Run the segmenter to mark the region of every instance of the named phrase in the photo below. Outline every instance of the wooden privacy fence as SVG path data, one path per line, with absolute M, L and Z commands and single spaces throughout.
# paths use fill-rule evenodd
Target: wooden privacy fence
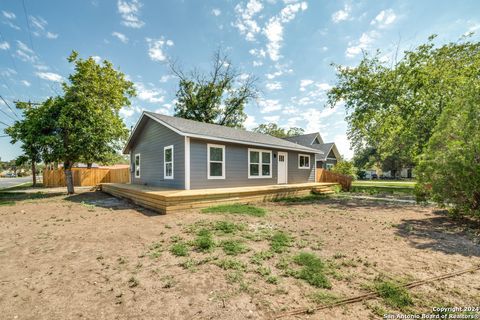
M 101 183 L 128 183 L 130 180 L 130 169 L 128 168 L 72 168 L 72 173 L 74 186 L 95 186 Z M 66 186 L 64 171 L 63 169 L 56 169 L 52 170 L 46 169 L 43 172 L 43 186 L 48 187 L 61 187 Z
M 336 182 L 340 184 L 341 184 L 343 190 L 347 191 L 350 190 L 353 178 L 349 176 L 335 173 L 324 169 L 317 168 L 316 177 L 316 182 Z

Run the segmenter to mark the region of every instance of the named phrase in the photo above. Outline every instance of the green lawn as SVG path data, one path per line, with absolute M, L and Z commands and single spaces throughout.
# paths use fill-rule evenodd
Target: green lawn
M 360 180 L 358 181 L 354 181 L 351 186 L 361 186 L 382 187 L 393 187 L 410 188 L 414 188 L 416 182 L 414 181 L 399 181 L 377 180 L 366 180 L 364 181 Z

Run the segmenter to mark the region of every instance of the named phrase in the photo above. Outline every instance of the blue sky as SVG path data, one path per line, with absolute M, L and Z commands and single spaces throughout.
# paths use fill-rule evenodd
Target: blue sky
M 333 109 L 324 108 L 326 92 L 335 81 L 335 73 L 330 63 L 352 66 L 358 63 L 363 50 L 370 51 L 381 49 L 385 60 L 390 61 L 397 46 L 403 51 L 424 42 L 430 34 L 438 34 L 437 43 L 453 42 L 469 31 L 480 31 L 480 1 L 331 1 L 311 0 L 183 1 L 111 0 L 59 1 L 3 0 L 0 5 L 0 95 L 13 107 L 13 100 L 41 101 L 61 91 L 60 84 L 73 70 L 65 59 L 73 49 L 83 57 L 93 56 L 97 59 L 108 59 L 135 83 L 139 95 L 132 102 L 132 108 L 121 110 L 128 127 L 136 122 L 142 110 L 149 110 L 172 115 L 177 82 L 171 75 L 166 63 L 169 58 L 178 60 L 185 69 L 197 68 L 208 71 L 213 52 L 220 47 L 228 53 L 234 65 L 242 73 L 255 75 L 259 80 L 257 84 L 262 93 L 258 100 L 247 105 L 247 129 L 265 122 L 275 122 L 282 126 L 299 126 L 310 132 L 319 131 L 326 141 L 335 141 L 341 153 L 348 158 L 352 155 L 346 135 L 345 111 L 342 104 Z M 7 137 L 0 137 L 0 157 L 5 161 L 20 155 L 19 145 L 11 146 Z M 0 99 L 0 121 L 10 125 L 16 117 Z M 6 124 L 0 123 L 2 131 Z

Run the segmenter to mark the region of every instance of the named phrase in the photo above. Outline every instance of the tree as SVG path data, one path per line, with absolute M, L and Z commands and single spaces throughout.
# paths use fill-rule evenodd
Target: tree
M 23 116 L 22 120 L 15 121 L 13 125 L 5 129 L 5 133 L 11 137 L 11 144 L 21 142 L 22 144 L 21 148 L 24 154 L 17 159 L 17 166 L 30 164 L 32 173 L 32 183 L 35 188 L 36 184 L 36 164 L 41 161 L 41 153 L 42 153 L 44 133 L 41 119 L 43 119 L 37 108 L 30 103 L 22 102 L 16 102 L 16 107 L 23 112 Z
M 256 132 L 269 135 L 280 138 L 284 138 L 289 137 L 296 136 L 304 134 L 304 130 L 302 128 L 296 127 L 292 127 L 288 129 L 282 128 L 277 125 L 278 124 L 272 123 L 268 123 L 264 124 L 261 124 L 257 127 L 252 130 Z
M 120 108 L 130 105 L 129 97 L 135 96 L 134 84 L 126 79 L 124 74 L 114 69 L 112 64 L 105 60 L 102 65 L 97 64 L 91 57 L 85 60 L 78 57 L 77 52 L 73 52 L 67 60 L 75 65 L 75 72 L 69 76 L 69 83 L 63 83 L 64 96 L 47 99 L 40 108 L 45 123 L 45 127 L 49 132 L 46 151 L 43 155 L 45 162 L 63 162 L 68 194 L 74 193 L 73 180 L 71 169 L 74 163 L 84 161 L 88 163 L 107 161 L 121 147 L 128 136 L 128 130 L 119 115 Z
M 466 83 L 462 95 L 458 95 L 446 105 L 433 134 L 427 146 L 426 151 L 421 157 L 417 169 L 417 175 L 418 183 L 417 188 L 420 193 L 430 195 L 434 201 L 444 206 L 450 206 L 456 214 L 470 214 L 480 219 L 480 81 L 477 77 L 477 80 Z M 475 63 L 478 71 L 480 69 L 480 64 L 478 59 Z
M 336 173 L 351 176 L 354 180 L 356 177 L 357 170 L 355 167 L 352 161 L 340 160 L 342 161 L 338 161 L 332 169 L 332 172 Z
M 230 60 L 218 50 L 214 55 L 212 69 L 208 74 L 202 73 L 197 70 L 187 73 L 183 71 L 174 63 L 170 63 L 170 67 L 172 71 L 179 79 L 179 88 L 176 94 L 177 100 L 175 107 L 175 116 L 202 122 L 242 128 L 246 117 L 244 110 L 245 105 L 252 99 L 257 98 L 257 90 L 254 84 L 256 79 L 251 76 L 245 77 L 234 69 Z
M 455 95 L 461 93 L 460 83 L 475 77 L 477 71 L 472 62 L 480 58 L 480 44 L 465 40 L 436 47 L 433 42 L 435 36 L 431 36 L 428 42 L 411 51 L 406 51 L 402 59 L 391 66 L 381 60 L 379 51 L 372 57 L 365 54 L 359 65 L 353 68 L 337 66 L 337 83 L 328 93 L 328 105 L 333 106 L 343 100 L 349 113 L 347 120 L 349 125 L 348 134 L 356 151 L 368 146 L 374 148 L 380 161 L 390 160 L 390 166 L 400 167 L 413 165 L 424 151 L 445 106 L 451 102 Z

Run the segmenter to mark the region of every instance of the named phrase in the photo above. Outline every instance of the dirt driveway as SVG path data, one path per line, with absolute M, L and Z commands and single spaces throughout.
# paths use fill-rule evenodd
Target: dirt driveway
M 310 202 L 260 204 L 268 211 L 265 217 L 209 214 L 192 211 L 161 216 L 101 193 L 88 191 L 71 197 L 56 193 L 28 200 L 17 194 L 15 204 L 0 206 L 0 307 L 2 319 L 266 319 L 279 313 L 298 308 L 310 308 L 333 299 L 365 294 L 379 276 L 406 282 L 469 268 L 480 263 L 479 226 L 463 221 L 454 221 L 434 208 L 347 199 L 327 199 Z M 409 290 L 413 303 L 407 310 L 413 312 L 429 312 L 433 306 L 480 306 L 480 271 L 445 280 Z M 379 299 L 299 316 L 310 319 L 358 319 L 379 318 L 385 312 L 399 312 L 394 307 Z M 324 274 L 331 288 L 310 285 L 296 270 L 300 267 L 292 263 L 299 252 L 315 253 L 330 270 Z M 203 251 L 198 251 L 200 229 L 211 232 L 215 248 Z M 274 245 L 275 232 L 281 232 L 286 239 L 279 251 Z

